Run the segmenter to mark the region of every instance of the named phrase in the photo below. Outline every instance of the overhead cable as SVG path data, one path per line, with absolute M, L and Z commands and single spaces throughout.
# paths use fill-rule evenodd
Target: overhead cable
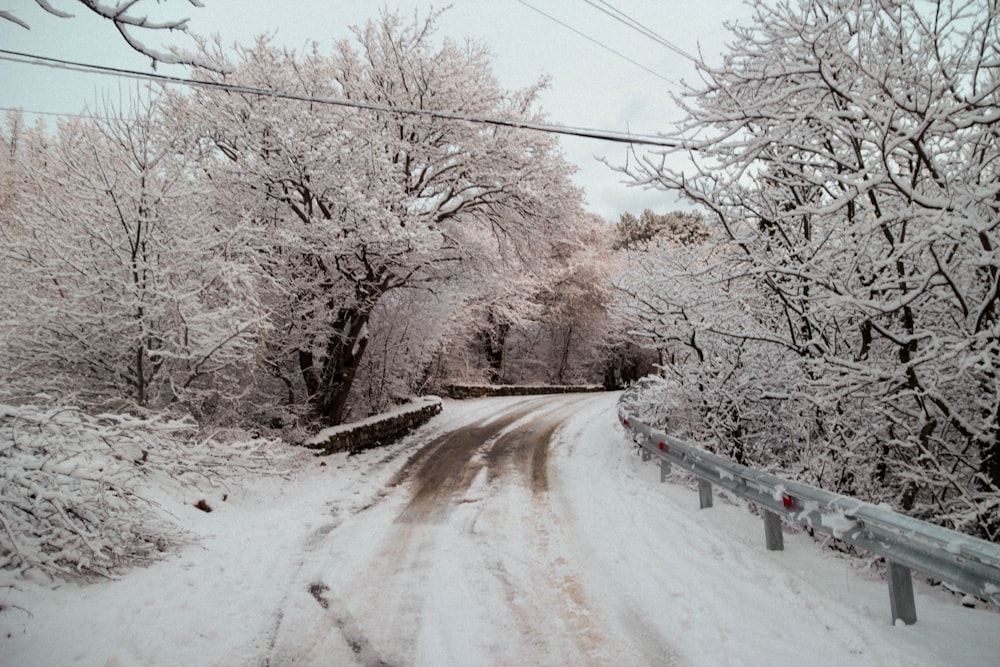
M 446 120 L 505 127 L 554 134 L 621 143 L 671 148 L 682 146 L 682 140 L 662 136 L 644 135 L 530 122 L 519 120 L 466 114 L 448 111 L 386 105 L 342 98 L 329 98 L 212 81 L 203 81 L 182 77 L 70 61 L 0 49 L 0 60 L 77 72 L 97 74 L 209 89 L 259 96 L 405 115 L 432 117 Z
M 552 15 L 545 12 L 532 5 L 525 0 L 515 0 L 529 9 L 556 23 L 602 48 L 672 85 L 677 86 L 678 84 L 670 79 L 665 77 L 661 74 L 598 40 L 584 33 L 565 22 Z
M 17 107 L 1 106 L 0 112 L 18 113 L 39 116 L 49 116 L 67 118 L 98 119 L 99 120 L 113 120 L 114 118 L 107 116 L 99 116 L 92 113 L 82 112 L 64 112 L 44 111 L 28 109 Z
M 637 20 L 631 17 L 604 0 L 582 0 L 587 4 L 602 12 L 648 38 L 691 61 L 697 63 L 697 58 L 660 35 Z

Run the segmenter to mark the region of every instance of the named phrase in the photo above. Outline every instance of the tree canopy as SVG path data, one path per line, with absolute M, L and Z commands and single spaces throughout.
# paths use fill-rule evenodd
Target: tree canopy
M 416 383 L 424 373 L 403 368 L 408 363 L 430 364 L 431 351 L 453 333 L 458 311 L 496 288 L 492 281 L 537 283 L 545 271 L 535 270 L 582 219 L 582 197 L 553 135 L 410 113 L 414 109 L 532 121 L 542 120 L 536 106 L 544 81 L 520 91 L 505 91 L 492 76 L 490 55 L 481 45 L 434 38 L 435 13 L 424 19 L 382 14 L 325 51 L 313 44 L 298 53 L 274 46 L 267 37 L 233 50 L 205 41 L 192 75 L 202 81 L 241 86 L 159 91 L 134 120 L 109 108 L 113 122 L 81 120 L 61 125 L 54 139 L 14 123 L 5 179 L 22 178 L 37 196 L 5 186 L 5 255 L 32 276 L 30 291 L 9 290 L 14 317 L 4 339 L 24 379 L 45 363 L 52 381 L 78 396 L 83 376 L 92 378 L 87 392 L 143 407 L 160 407 L 179 401 L 200 410 L 232 398 L 270 415 L 281 412 L 327 423 L 339 423 L 349 411 L 354 384 L 377 324 L 383 362 L 395 357 L 397 369 L 380 368 Z M 385 354 L 385 344 L 404 331 L 423 337 L 413 360 Z M 274 98 L 250 90 L 277 90 L 318 100 L 333 98 L 374 103 L 378 109 Z M 431 315 L 408 310 L 417 302 L 440 316 L 436 331 L 389 320 Z M 220 391 L 232 378 L 222 373 L 247 373 L 247 379 Z M 216 394 L 194 397 L 195 387 Z
M 705 361 L 731 358 L 718 380 L 734 388 L 746 377 L 748 392 L 731 398 L 730 436 L 766 451 L 784 452 L 787 438 L 826 443 L 823 449 L 800 451 L 802 467 L 830 488 L 842 489 L 996 539 L 1000 538 L 1000 327 L 997 310 L 1000 287 L 996 229 L 1000 216 L 1000 77 L 996 66 L 1000 41 L 1000 10 L 994 2 L 887 3 L 870 0 L 804 0 L 756 7 L 754 23 L 734 30 L 732 49 L 720 66 L 699 63 L 703 83 L 678 100 L 687 113 L 682 149 L 644 158 L 629 171 L 638 181 L 674 190 L 705 209 L 727 243 L 716 255 L 712 281 L 718 294 L 729 294 L 729 314 L 714 307 L 703 326 L 728 353 L 706 355 Z M 762 396 L 775 412 L 795 413 L 799 433 L 784 432 L 749 414 Z M 680 151 L 696 166 L 685 171 L 668 166 Z

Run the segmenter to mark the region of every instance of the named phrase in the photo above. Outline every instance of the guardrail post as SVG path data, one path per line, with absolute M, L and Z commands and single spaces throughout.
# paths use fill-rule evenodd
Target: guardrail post
M 698 486 L 700 506 L 701 509 L 709 508 L 713 506 L 712 484 L 705 480 L 699 478 L 698 482 Z
M 772 551 L 778 551 L 783 550 L 783 537 L 781 519 L 777 514 L 765 509 L 763 512 L 765 533 L 766 545 L 767 550 Z
M 645 462 L 651 460 L 652 456 L 651 452 L 644 447 L 641 450 L 641 460 Z
M 910 569 L 887 559 L 887 576 L 889 588 L 891 614 L 893 625 L 897 620 L 901 620 L 907 625 L 915 624 L 917 620 L 912 583 L 912 578 Z
M 655 430 L 638 420 L 631 424 L 628 417 L 622 419 L 632 441 L 643 448 L 643 458 L 648 460 L 654 453 L 660 457 L 661 483 L 671 474 L 673 463 L 699 478 L 699 497 L 702 508 L 712 504 L 712 486 L 719 486 L 756 505 L 763 515 L 767 550 L 783 550 L 782 518 L 826 532 L 837 534 L 845 541 L 886 559 L 892 621 L 913 624 L 917 621 L 910 564 L 925 575 L 948 583 L 964 592 L 1000 603 L 1000 548 L 996 544 L 893 512 L 888 509 L 803 484 L 782 479 L 766 471 L 752 469 Z

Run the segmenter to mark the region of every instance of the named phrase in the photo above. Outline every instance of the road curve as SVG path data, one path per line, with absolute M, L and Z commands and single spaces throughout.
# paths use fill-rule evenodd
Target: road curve
M 590 595 L 585 579 L 576 568 L 567 530 L 550 501 L 550 451 L 559 445 L 558 433 L 568 417 L 609 402 L 606 396 L 587 394 L 534 397 L 496 402 L 496 410 L 419 441 L 388 484 L 383 498 L 334 527 L 322 539 L 328 561 L 312 578 L 308 592 L 321 609 L 321 620 L 306 628 L 287 628 L 269 664 L 325 664 L 346 646 L 354 663 L 366 665 L 465 664 L 600 665 L 641 664 L 649 657 L 631 654 L 634 640 L 623 642 L 609 627 L 621 628 L 621 608 L 606 609 Z M 671 653 L 657 650 L 661 665 Z

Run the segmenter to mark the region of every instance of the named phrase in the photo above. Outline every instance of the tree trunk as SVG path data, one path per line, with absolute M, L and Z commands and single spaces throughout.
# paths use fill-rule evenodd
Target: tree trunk
M 481 330 L 478 335 L 483 344 L 485 355 L 489 370 L 489 380 L 491 384 L 499 384 L 503 379 L 504 372 L 503 368 L 506 343 L 506 339 L 511 327 L 509 323 L 498 321 L 491 311 L 488 316 L 489 326 Z
M 316 369 L 312 352 L 304 350 L 298 352 L 300 367 L 308 392 L 314 418 L 330 425 L 336 425 L 342 422 L 349 395 L 368 342 L 368 323 L 372 307 L 342 309 L 338 315 L 336 328 L 338 332 L 327 343 L 322 369 Z
M 992 439 L 986 445 L 982 447 L 980 470 L 982 477 L 986 482 L 985 486 L 987 491 L 991 491 L 1000 488 L 1000 433 L 995 432 Z
M 573 325 L 571 324 L 565 328 L 564 333 L 561 352 L 555 380 L 556 384 L 561 385 L 565 383 L 565 374 L 568 367 L 568 361 L 573 335 Z

